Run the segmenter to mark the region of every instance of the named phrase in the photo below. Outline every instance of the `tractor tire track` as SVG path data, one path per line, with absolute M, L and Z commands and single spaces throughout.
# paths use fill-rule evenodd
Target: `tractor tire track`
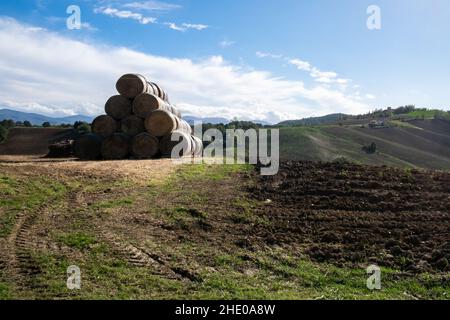
M 38 241 L 38 238 L 33 236 L 33 228 L 35 225 L 39 215 L 44 214 L 48 205 L 43 203 L 37 210 L 26 212 L 21 212 L 17 218 L 17 222 L 8 239 L 9 247 L 13 249 L 10 252 L 10 260 L 8 263 L 13 278 L 17 278 L 19 287 L 23 287 L 27 289 L 31 289 L 35 291 L 42 292 L 46 290 L 47 286 L 46 284 L 39 281 L 39 277 L 42 273 L 42 271 L 33 255 L 33 253 L 40 249 L 45 248 L 46 244 L 42 241 Z
M 103 224 L 96 225 L 97 230 L 97 234 L 125 259 L 130 264 L 137 267 L 143 267 L 150 268 L 156 275 L 160 275 L 172 279 L 187 279 L 191 281 L 199 281 L 199 277 L 189 271 L 182 268 L 168 266 L 168 263 L 162 258 L 156 254 L 147 251 L 132 244 L 127 240 L 110 230 Z M 74 190 L 70 195 L 70 201 L 73 207 L 79 210 L 87 210 L 88 208 L 86 199 L 83 192 L 79 190 Z

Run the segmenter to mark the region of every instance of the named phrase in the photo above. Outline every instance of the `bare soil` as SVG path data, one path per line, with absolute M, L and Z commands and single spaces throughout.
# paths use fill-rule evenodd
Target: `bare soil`
M 278 175 L 271 177 L 259 177 L 257 183 L 249 190 L 257 200 L 269 202 L 264 206 L 256 209 L 256 214 L 270 221 L 269 226 L 254 225 L 251 234 L 267 243 L 284 245 L 289 244 L 300 245 L 309 256 L 316 261 L 333 263 L 339 265 L 354 265 L 372 263 L 412 272 L 436 272 L 449 270 L 450 248 L 450 173 L 437 171 L 407 170 L 384 167 L 365 166 L 343 163 L 286 162 L 282 164 Z

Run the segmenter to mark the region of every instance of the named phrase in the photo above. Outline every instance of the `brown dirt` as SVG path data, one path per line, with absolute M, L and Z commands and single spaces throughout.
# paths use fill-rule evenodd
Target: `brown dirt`
M 300 246 L 313 260 L 329 262 L 339 265 L 354 265 L 372 263 L 414 272 L 435 271 L 448 271 L 450 256 L 450 172 L 407 170 L 393 168 L 362 166 L 344 163 L 287 162 L 282 164 L 278 175 L 271 177 L 260 177 L 258 183 L 249 190 L 257 200 L 271 202 L 256 210 L 256 214 L 269 220 L 269 227 L 255 225 L 251 233 L 266 243 L 284 245 L 288 244 Z
M 72 140 L 78 137 L 77 131 L 72 129 L 46 128 L 13 128 L 9 130 L 7 141 L 1 144 L 0 145 L 0 155 L 45 155 L 49 151 L 48 146 L 56 142 L 64 140 Z
M 2 164 L 2 170 L 8 168 L 15 172 L 27 172 L 31 175 L 39 173 L 52 176 L 60 180 L 62 179 L 79 178 L 81 177 L 103 179 L 107 182 L 114 181 L 114 178 L 124 178 L 132 180 L 139 184 L 146 184 L 152 181 L 158 181 L 164 178 L 176 169 L 178 163 L 174 162 L 169 159 L 145 160 L 100 161 L 79 161 L 71 158 L 63 159 L 49 159 L 33 156 L 18 156 L 6 155 L 0 157 L 0 164 Z

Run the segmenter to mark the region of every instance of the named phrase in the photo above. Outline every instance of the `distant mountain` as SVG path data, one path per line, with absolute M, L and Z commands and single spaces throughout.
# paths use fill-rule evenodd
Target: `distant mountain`
M 208 117 L 204 118 L 192 116 L 183 116 L 183 119 L 191 125 L 193 125 L 195 121 L 200 121 L 203 123 L 218 124 L 222 123 L 223 124 L 227 124 L 231 121 L 225 118 L 215 117 Z
M 16 121 L 24 121 L 28 120 L 34 125 L 41 125 L 45 122 L 49 122 L 51 125 L 68 124 L 72 124 L 77 121 L 84 121 L 89 123 L 93 121 L 93 117 L 86 116 L 82 115 L 78 115 L 63 117 L 51 117 L 35 113 L 31 113 L 23 112 L 7 109 L 0 109 L 0 121 L 6 119 L 10 119 Z
M 341 120 L 345 117 L 349 117 L 351 116 L 345 114 L 339 113 L 335 114 L 332 114 L 320 117 L 315 117 L 305 118 L 297 120 L 290 120 L 284 121 L 279 123 L 278 126 L 289 126 L 310 125 L 317 125 L 336 122 Z

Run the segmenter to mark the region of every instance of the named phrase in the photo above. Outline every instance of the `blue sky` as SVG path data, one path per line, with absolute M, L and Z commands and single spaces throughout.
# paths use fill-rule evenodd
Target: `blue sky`
M 377 108 L 410 104 L 422 107 L 450 109 L 450 40 L 450 2 L 446 0 L 344 0 L 338 1 L 310 0 L 241 0 L 180 0 L 176 1 L 102 0 L 67 1 L 55 0 L 3 0 L 0 5 L 0 67 L 4 76 L 0 83 L 0 105 L 21 110 L 57 115 L 80 113 L 95 115 L 102 112 L 104 101 L 114 93 L 115 78 L 126 72 L 140 72 L 159 83 L 171 94 L 172 100 L 186 114 L 202 116 L 221 116 L 273 122 L 285 119 L 319 115 L 335 112 L 360 113 Z M 78 5 L 81 10 L 82 30 L 69 30 L 66 26 L 68 5 Z M 368 30 L 366 23 L 369 16 L 366 11 L 371 4 L 381 9 L 381 30 Z

